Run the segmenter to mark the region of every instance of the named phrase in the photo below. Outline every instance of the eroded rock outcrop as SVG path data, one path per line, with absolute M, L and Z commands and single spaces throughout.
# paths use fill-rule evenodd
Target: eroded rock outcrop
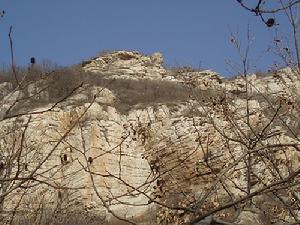
M 143 225 L 158 224 L 199 224 L 230 223 L 242 225 L 255 224 L 267 225 L 271 221 L 278 225 L 284 220 L 292 223 L 299 215 L 297 208 L 299 194 L 298 175 L 300 155 L 298 150 L 299 140 L 299 107 L 297 103 L 300 82 L 292 70 L 285 69 L 273 75 L 278 78 L 249 76 L 246 81 L 243 77 L 228 80 L 211 71 L 168 70 L 164 68 L 161 54 L 156 53 L 148 57 L 136 52 L 119 51 L 105 54 L 84 63 L 83 68 L 86 72 L 92 72 L 92 80 L 81 85 L 62 100 L 51 101 L 51 92 L 40 92 L 39 86 L 28 85 L 26 90 L 14 90 L 10 84 L 2 84 L 0 88 L 5 90 L 2 95 L 0 146 L 0 175 L 12 183 L 2 181 L 0 188 L 3 199 L 1 208 L 7 215 L 7 221 L 11 218 L 9 212 L 18 205 L 19 209 L 29 208 L 27 218 L 33 223 L 39 215 L 42 221 L 46 221 L 45 213 L 51 217 L 53 223 L 71 223 L 70 218 L 84 219 L 89 224 L 129 224 L 128 221 Z M 121 107 L 126 101 L 126 111 Z M 54 218 L 65 218 L 59 221 Z
M 92 59 L 83 63 L 83 69 L 90 72 L 97 73 L 102 73 L 112 75 L 110 76 L 114 78 L 135 79 L 140 79 L 144 78 L 151 79 L 161 79 L 166 72 L 166 71 L 163 67 L 163 59 L 161 53 L 155 53 L 149 57 L 136 52 L 121 51 L 117 51 L 101 55 L 101 56 Z

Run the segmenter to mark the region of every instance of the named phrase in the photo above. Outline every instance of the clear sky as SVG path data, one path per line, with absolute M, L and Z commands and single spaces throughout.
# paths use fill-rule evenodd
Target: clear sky
M 251 59 L 253 70 L 268 69 L 274 60 L 273 56 L 265 52 L 271 41 L 274 30 L 266 27 L 258 18 L 242 9 L 234 0 L 47 0 L 0 0 L 0 9 L 6 11 L 5 17 L 0 18 L 0 62 L 2 67 L 10 65 L 10 58 L 8 32 L 11 24 L 13 28 L 13 33 L 15 57 L 17 65 L 27 65 L 31 56 L 35 56 L 39 64 L 43 60 L 49 60 L 63 66 L 71 65 L 94 56 L 98 53 L 105 50 L 136 50 L 149 55 L 154 52 L 162 52 L 167 66 L 189 66 L 205 68 L 214 70 L 224 75 L 229 75 L 228 66 L 225 61 L 238 62 L 238 56 L 230 41 L 230 31 L 239 32 L 240 37 L 244 42 L 248 23 L 253 38 Z M 281 21 L 280 28 L 286 28 L 285 22 Z

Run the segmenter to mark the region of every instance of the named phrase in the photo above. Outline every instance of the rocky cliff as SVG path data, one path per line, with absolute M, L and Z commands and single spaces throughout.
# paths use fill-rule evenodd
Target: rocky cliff
M 53 75 L 49 74 L 40 79 L 17 86 L 10 83 L 0 83 L 1 94 L 0 169 L 0 209 L 6 222 L 30 224 L 52 222 L 48 224 L 222 224 L 285 224 L 297 222 L 299 218 L 299 103 L 299 73 L 288 68 L 263 76 L 250 75 L 227 79 L 212 71 L 196 71 L 190 68 L 164 69 L 162 56 L 158 52 L 148 57 L 137 52 L 118 51 L 105 54 L 82 63 L 82 69 L 75 71 L 64 71 Z M 26 220 L 21 214 L 26 213 Z

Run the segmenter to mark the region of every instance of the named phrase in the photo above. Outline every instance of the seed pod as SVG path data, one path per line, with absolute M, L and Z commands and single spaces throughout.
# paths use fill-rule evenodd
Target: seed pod
M 30 59 L 30 63 L 33 64 L 37 63 L 36 62 L 35 57 L 31 57 Z
M 269 18 L 266 22 L 265 24 L 269 27 L 271 27 L 275 25 L 275 19 L 273 18 Z

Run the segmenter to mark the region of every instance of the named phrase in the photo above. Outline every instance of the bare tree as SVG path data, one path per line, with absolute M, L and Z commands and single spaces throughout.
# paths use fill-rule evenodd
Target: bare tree
M 292 34 L 292 46 L 287 46 L 288 43 L 284 43 L 281 49 L 285 51 L 285 55 L 289 55 L 288 66 L 296 66 L 298 69 L 298 74 L 300 70 L 300 60 L 299 37 L 299 28 L 300 24 L 299 19 L 299 13 L 300 1 L 296 0 L 281 1 L 283 0 L 273 1 L 260 0 L 254 1 L 248 1 L 236 0 L 240 5 L 244 9 L 258 16 L 267 27 L 273 27 L 280 26 L 280 21 L 277 21 L 276 16 L 283 14 L 285 15 L 290 25 L 290 30 Z M 275 44 L 279 45 L 278 44 L 285 41 L 275 36 L 274 40 Z
M 299 119 L 292 117 L 300 112 L 297 99 L 299 95 L 295 88 L 287 87 L 279 93 L 274 93 L 258 87 L 249 74 L 249 52 L 251 48 L 250 30 L 248 30 L 246 47 L 242 46 L 237 36 L 232 35 L 231 42 L 237 50 L 241 58 L 240 76 L 233 83 L 227 82 L 224 89 L 212 96 L 200 98 L 204 93 L 188 82 L 185 87 L 186 92 L 196 99 L 187 103 L 191 113 L 186 121 L 172 119 L 166 124 L 163 120 L 156 123 L 149 118 L 142 121 L 138 115 L 135 121 L 128 125 L 124 124 L 124 133 L 117 138 L 118 142 L 106 148 L 90 145 L 91 139 L 85 129 L 85 116 L 94 103 L 96 95 L 80 110 L 68 110 L 61 126 L 57 127 L 48 122 L 49 128 L 38 132 L 40 136 L 38 140 L 32 137 L 33 129 L 37 129 L 36 121 L 43 120 L 46 113 L 55 113 L 75 92 L 84 87 L 84 83 L 80 80 L 46 107 L 38 109 L 32 109 L 33 100 L 58 83 L 48 78 L 55 75 L 55 70 L 35 80 L 28 80 L 32 71 L 26 71 L 21 77 L 14 62 L 12 28 L 9 33 L 12 68 L 15 85 L 6 96 L 1 99 L 3 107 L 0 138 L 0 214 L 7 224 L 22 223 L 18 214 L 27 202 L 31 210 L 26 211 L 31 223 L 58 223 L 71 224 L 79 221 L 69 220 L 62 215 L 68 213 L 69 205 L 68 197 L 81 190 L 85 190 L 96 199 L 95 204 L 86 208 L 92 207 L 105 210 L 105 216 L 97 218 L 97 222 L 106 223 L 106 213 L 116 219 L 116 224 L 138 224 L 139 221 L 119 212 L 116 208 L 154 206 L 157 211 L 156 220 L 158 224 L 230 224 L 240 224 L 250 218 L 260 224 L 300 224 L 299 176 L 300 170 L 295 158 L 299 158 L 299 124 L 292 124 L 287 121 Z M 285 61 L 293 70 L 298 78 L 300 66 L 298 43 L 298 23 L 295 10 L 299 5 L 299 1 L 279 2 L 279 7 L 272 9 L 265 8 L 268 2 L 260 0 L 250 7 L 245 1 L 237 1 L 242 7 L 260 17 L 267 27 L 274 28 L 279 23 L 273 14 L 286 13 L 293 31 L 295 55 L 279 52 Z M 126 168 L 123 163 L 127 153 L 125 149 L 133 140 L 145 149 L 143 156 L 148 163 L 150 170 L 142 181 L 133 183 L 124 175 Z M 51 216 L 46 217 L 49 198 L 43 191 L 48 189 L 52 190 L 56 198 Z M 87 179 L 84 186 L 70 185 L 68 181 L 84 175 Z M 31 85 L 38 86 L 37 90 L 24 97 L 22 93 Z M 115 168 L 100 167 L 107 160 L 114 160 Z M 32 192 L 39 193 L 40 198 L 32 203 Z M 282 40 L 276 39 L 275 46 L 282 50 L 280 44 Z M 92 137 L 98 142 L 107 137 Z M 282 75 L 282 71 L 276 71 L 273 76 Z M 282 86 L 286 85 L 284 78 L 279 80 Z M 80 223 L 93 224 L 89 220 Z M 54 135 L 49 138 L 50 128 Z M 118 191 L 114 190 L 113 186 L 118 186 Z M 232 85 L 228 90 L 226 85 Z M 42 137 L 47 137 L 43 143 Z

